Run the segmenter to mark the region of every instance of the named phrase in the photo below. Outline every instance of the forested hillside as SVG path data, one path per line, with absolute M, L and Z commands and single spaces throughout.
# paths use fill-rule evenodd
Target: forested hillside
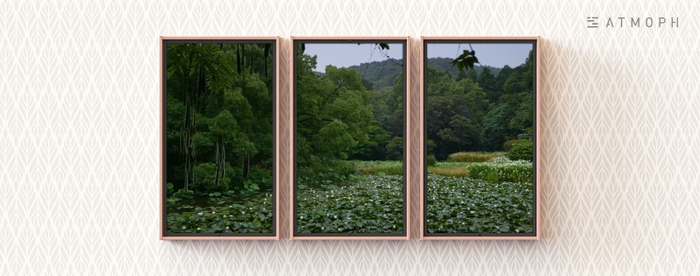
M 476 65 L 471 69 L 460 70 L 452 64 L 453 59 L 445 58 L 432 58 L 428 60 L 428 75 L 426 108 L 428 121 L 427 127 L 429 152 L 441 160 L 446 159 L 449 154 L 462 151 L 492 151 L 503 150 L 504 141 L 517 139 L 517 134 L 532 134 L 532 54 L 522 64 L 514 68 L 507 66 L 500 68 Z M 393 83 L 402 71 L 402 60 L 390 59 L 347 67 L 358 72 L 365 89 L 373 91 L 375 100 L 366 103 L 373 105 L 375 110 L 374 119 L 386 126 L 402 123 L 396 120 L 390 122 L 381 120 L 393 112 L 391 108 L 385 112 L 375 112 L 396 105 L 384 106 L 392 97 L 399 96 L 399 91 L 394 91 L 393 95 L 387 93 L 388 89 L 397 90 Z M 366 148 L 366 152 L 374 153 L 364 157 L 383 159 L 376 149 Z M 380 139 L 379 144 L 388 142 L 384 139 Z
M 295 57 L 296 137 L 296 215 L 296 231 L 303 233 L 398 233 L 404 232 L 403 199 L 405 195 L 404 170 L 404 87 L 403 64 L 401 60 L 390 59 L 345 68 L 328 65 L 323 74 L 315 70 L 318 56 L 304 54 L 300 44 Z M 482 210 L 467 224 L 448 219 L 446 210 L 453 209 L 456 200 L 429 203 L 428 215 L 432 220 L 430 232 L 532 232 L 531 202 L 532 142 L 525 137 L 532 133 L 533 95 L 532 53 L 520 66 L 495 68 L 472 66 L 476 60 L 472 52 L 462 64 L 456 59 L 433 59 L 426 68 L 426 131 L 428 154 L 426 163 L 432 176 L 428 179 L 430 198 L 456 198 L 485 206 L 505 203 L 489 198 L 469 198 L 464 196 L 466 191 L 488 190 L 490 194 L 500 193 L 511 201 L 509 214 L 483 216 L 487 210 Z M 505 157 L 507 148 L 517 149 Z M 512 147 L 505 142 L 511 141 Z
M 368 63 L 362 63 L 358 65 L 347 67 L 358 72 L 359 72 L 368 89 L 379 89 L 393 85 L 392 81 L 402 72 L 403 61 L 399 59 L 388 59 L 383 61 L 376 61 Z M 466 77 L 471 77 L 480 75 L 483 70 L 487 68 L 494 75 L 498 75 L 501 69 L 496 67 L 475 65 L 473 70 L 466 70 L 461 73 L 457 67 L 452 65 L 453 59 L 447 58 L 429 58 L 428 65 L 440 70 L 444 70 L 448 72 L 453 79 L 460 79 Z
M 532 135 L 533 100 L 532 91 L 533 84 L 532 55 L 531 52 L 524 63 L 514 68 L 507 66 L 498 69 L 495 75 L 489 67 L 480 68 L 481 73 L 477 74 L 472 69 L 466 73 L 460 72 L 457 78 L 453 78 L 449 72 L 429 65 L 427 71 L 426 97 L 427 139 L 428 152 L 435 155 L 438 160 L 444 160 L 452 153 L 467 151 L 502 151 L 506 141 L 517 139 L 519 134 Z
M 297 52 L 295 65 L 296 75 L 296 150 L 296 230 L 300 233 L 398 233 L 404 232 L 403 177 L 403 162 L 393 160 L 402 160 L 404 156 L 403 133 L 404 129 L 403 110 L 404 79 L 399 61 L 394 60 L 384 61 L 392 74 L 384 74 L 382 67 L 372 67 L 376 72 L 381 88 L 374 87 L 371 82 L 363 81 L 361 73 L 355 70 L 328 65 L 323 73 L 316 72 L 317 57 Z M 392 170 L 391 175 L 377 172 L 378 164 L 391 164 Z

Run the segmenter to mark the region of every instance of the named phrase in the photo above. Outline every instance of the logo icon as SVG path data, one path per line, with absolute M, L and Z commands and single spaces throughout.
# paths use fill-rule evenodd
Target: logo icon
M 597 22 L 599 18 L 600 17 L 587 17 L 587 28 L 597 28 L 599 27 L 599 23 Z

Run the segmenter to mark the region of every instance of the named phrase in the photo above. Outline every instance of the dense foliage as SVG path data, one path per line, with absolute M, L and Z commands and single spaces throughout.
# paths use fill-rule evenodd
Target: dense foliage
M 208 231 L 222 232 L 227 225 L 233 232 L 271 232 L 271 204 L 256 206 L 262 218 L 238 218 L 236 223 L 229 225 L 227 220 L 212 224 L 208 212 L 235 213 L 243 206 L 247 206 L 258 193 L 272 189 L 273 141 L 272 133 L 273 73 L 271 44 L 183 43 L 168 43 L 166 50 L 167 71 L 166 96 L 166 140 L 168 196 L 168 230 L 173 232 Z M 206 199 L 213 193 L 233 195 L 252 195 L 247 197 L 212 198 L 212 202 Z M 229 202 L 230 210 L 223 210 L 217 205 L 207 206 L 213 203 L 225 205 Z M 193 201 L 185 204 L 184 199 Z M 196 216 L 192 213 L 203 213 Z
M 507 182 L 495 183 L 467 177 L 452 177 L 436 175 L 428 175 L 427 205 L 428 209 L 426 225 L 428 233 L 521 233 L 532 232 L 533 228 L 532 204 L 533 200 L 532 183 L 515 183 Z
M 533 177 L 533 169 L 532 162 L 519 160 L 520 161 L 512 161 L 504 157 L 498 157 L 486 163 L 473 163 L 468 166 L 468 176 L 475 179 L 482 179 L 494 183 L 507 182 L 532 183 Z
M 315 70 L 317 57 L 304 54 L 302 45 L 297 45 L 296 64 L 296 122 L 297 204 L 296 214 L 297 230 L 301 233 L 399 233 L 403 231 L 403 171 L 402 162 L 388 160 L 402 160 L 404 155 L 403 133 L 404 129 L 403 110 L 404 80 L 401 60 L 387 59 L 383 62 L 397 67 L 388 71 L 384 77 L 370 81 L 363 79 L 364 75 L 376 75 L 375 68 L 369 70 L 365 67 L 363 73 L 347 68 L 339 68 L 329 64 L 321 74 Z M 379 162 L 392 162 L 390 175 L 383 173 Z M 390 46 L 377 44 L 380 51 Z
M 458 58 L 451 62 L 459 72 L 454 79 L 454 69 L 443 69 L 431 65 L 448 60 L 429 61 L 426 71 L 426 89 L 425 100 L 427 157 L 434 156 L 440 161 L 445 159 L 449 162 L 428 162 L 426 227 L 429 233 L 531 233 L 533 229 L 533 143 L 530 139 L 533 131 L 533 57 L 531 51 L 524 63 L 514 68 L 507 66 L 497 69 L 472 65 L 479 63 L 473 51 L 465 50 Z M 481 68 L 478 73 L 472 68 Z
M 169 233 L 266 233 L 271 234 L 273 221 L 272 210 L 273 199 L 272 194 L 263 193 L 242 197 L 233 195 L 229 192 L 215 192 L 210 195 L 196 197 L 192 191 L 185 192 L 181 190 L 168 198 L 167 229 Z
M 370 62 L 348 67 L 348 68 L 356 71 L 361 74 L 363 80 L 366 84 L 367 89 L 374 90 L 381 90 L 382 88 L 391 87 L 395 79 L 403 71 L 402 61 L 395 59 L 386 59 L 388 60 Z M 474 82 L 478 82 L 478 77 L 484 70 L 488 70 L 490 75 L 498 75 L 500 68 L 488 66 L 474 66 L 472 70 L 465 70 L 461 71 L 455 66 L 452 63 L 455 59 L 435 57 L 427 59 L 428 66 L 433 67 L 441 71 L 447 71 L 452 78 L 460 80 L 466 77 L 470 77 Z
M 272 233 L 272 155 L 272 111 L 273 93 L 272 54 L 268 44 L 168 44 L 166 110 L 167 138 L 167 230 L 171 233 Z M 402 60 L 392 59 L 346 68 L 326 67 L 324 73 L 315 72 L 316 56 L 306 56 L 301 49 L 296 57 L 296 157 L 297 167 L 296 222 L 299 233 L 400 233 L 404 231 L 403 179 L 404 171 L 404 82 Z M 532 54 L 521 66 L 498 68 L 474 65 L 477 60 L 472 52 L 466 52 L 456 67 L 451 59 L 429 59 L 427 70 L 426 114 L 428 182 L 428 232 L 464 233 L 532 232 L 532 142 L 527 137 L 532 136 Z
M 514 144 L 508 153 L 508 157 L 512 160 L 526 160 L 533 161 L 533 145 L 532 141 L 528 140 L 524 140 L 519 143 Z
M 485 162 L 497 157 L 503 156 L 506 154 L 503 152 L 458 152 L 449 155 L 447 161 L 452 162 Z
M 372 86 L 362 79 L 362 74 L 352 69 L 327 66 L 324 73 L 316 72 L 316 56 L 309 56 L 299 50 L 296 59 L 296 99 L 297 103 L 296 124 L 296 150 L 298 173 L 302 180 L 322 174 L 324 178 L 329 178 L 328 172 L 344 175 L 348 175 L 357 172 L 343 167 L 343 160 L 399 160 L 403 158 L 403 110 L 404 78 L 400 70 L 391 80 L 392 86 L 377 90 L 371 90 Z
M 503 151 L 504 142 L 517 138 L 519 134 L 532 134 L 533 98 L 533 90 L 532 53 L 523 64 L 514 68 L 506 66 L 497 70 L 487 67 L 474 66 L 481 69 L 478 75 L 474 69 L 462 70 L 456 78 L 452 78 L 453 72 L 428 65 L 427 69 L 426 98 L 427 136 L 428 154 L 434 154 L 438 160 L 446 160 L 450 154 L 467 151 Z M 493 75 L 492 71 L 498 71 L 497 75 Z
M 309 187 L 297 190 L 297 232 L 302 233 L 380 233 L 403 232 L 403 191 L 402 176 L 387 175 L 381 174 L 353 176 L 346 181 L 323 186 L 319 189 Z

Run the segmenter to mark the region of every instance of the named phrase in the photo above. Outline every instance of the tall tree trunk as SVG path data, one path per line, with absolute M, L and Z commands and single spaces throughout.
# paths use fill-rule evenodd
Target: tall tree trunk
M 189 191 L 189 183 L 191 171 L 191 157 L 190 153 L 191 135 L 191 125 L 190 118 L 191 106 L 190 83 L 190 70 L 192 61 L 192 57 L 190 54 L 188 63 L 185 72 L 186 85 L 185 86 L 185 120 L 183 120 L 182 132 L 184 135 L 184 139 L 182 139 L 184 144 L 185 166 L 185 185 L 184 187 L 185 191 Z
M 250 62 L 251 66 L 250 71 L 250 75 L 253 75 L 254 61 L 254 55 L 255 51 L 253 50 L 251 50 L 251 60 Z
M 218 187 L 219 183 L 219 178 L 220 162 L 219 143 L 220 138 L 218 136 L 217 139 L 215 147 L 216 151 L 215 149 L 216 170 L 215 185 L 216 186 Z
M 241 73 L 243 73 L 245 68 L 244 69 L 245 63 L 245 44 L 241 44 L 241 60 L 242 68 Z
M 242 170 L 243 178 L 247 178 L 249 171 L 249 162 L 248 149 L 246 148 L 244 148 L 243 161 L 243 166 Z
M 242 67 L 241 64 L 242 59 L 241 58 L 241 44 L 237 44 L 236 47 L 236 54 L 237 72 L 239 74 L 241 74 L 242 69 L 240 68 Z
M 196 146 L 196 140 L 195 142 L 194 137 L 196 130 L 197 124 L 196 115 L 197 111 L 198 101 L 200 97 L 204 92 L 206 88 L 204 66 L 204 64 L 200 64 L 198 71 L 198 79 L 197 88 L 194 94 L 194 100 L 192 104 L 192 109 L 191 116 L 192 114 L 191 127 L 191 155 L 193 160 L 192 165 L 193 179 L 192 181 L 193 185 L 197 185 L 197 174 L 196 167 L 198 163 L 197 161 Z
M 268 76 L 268 64 L 267 60 L 269 55 L 270 47 L 270 45 L 268 44 L 264 44 L 264 66 L 265 74 L 264 72 L 266 79 Z
M 225 162 L 225 155 L 226 157 L 225 150 L 225 146 L 223 142 L 222 144 L 222 173 L 222 177 L 225 177 L 225 171 L 226 167 Z

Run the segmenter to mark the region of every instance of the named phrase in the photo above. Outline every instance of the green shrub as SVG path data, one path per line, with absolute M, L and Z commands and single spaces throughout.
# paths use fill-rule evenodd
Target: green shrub
M 526 161 L 509 161 L 504 157 L 500 157 L 493 160 L 496 162 L 488 162 L 471 164 L 468 168 L 468 176 L 475 179 L 482 179 L 491 182 L 498 183 L 506 181 L 509 182 L 532 182 L 533 170 L 532 162 Z
M 433 167 L 429 167 L 428 170 L 429 173 L 432 174 L 444 176 L 458 177 L 462 177 L 467 176 L 467 166 L 455 167 L 444 167 L 437 166 Z
M 460 152 L 456 153 L 450 154 L 448 158 L 448 162 L 485 162 L 497 157 L 505 155 L 505 152 Z
M 383 173 L 387 175 L 403 175 L 403 165 L 401 161 L 361 161 L 357 163 L 357 169 L 359 173 L 364 174 L 376 174 Z
M 428 155 L 427 158 L 427 165 L 430 166 L 435 166 L 437 164 L 437 160 L 434 155 Z
M 513 146 L 508 153 L 508 157 L 512 160 L 524 160 L 533 161 L 533 145 L 532 141 L 528 140 L 523 140 L 523 141 L 514 145 Z
M 325 185 L 339 183 L 344 181 L 358 172 L 356 161 L 342 160 L 327 160 L 324 162 L 315 162 L 313 166 L 305 167 L 307 166 L 300 166 L 297 170 L 299 185 L 318 184 Z
M 263 169 L 255 167 L 251 167 L 246 177 L 242 179 L 237 188 L 245 191 L 246 192 L 253 193 L 257 192 L 261 189 L 267 189 L 272 188 L 273 181 L 272 176 L 272 172 L 267 169 Z
M 509 140 L 505 142 L 503 146 L 505 151 L 510 151 L 515 145 L 520 143 L 525 140 L 515 139 L 513 140 Z
M 330 162 L 328 163 L 329 167 L 328 170 L 340 176 L 346 176 L 348 175 L 357 173 L 357 167 L 354 161 L 340 160 L 335 160 L 337 161 Z
M 491 170 L 486 172 L 485 180 L 489 181 L 490 182 L 500 182 L 499 179 L 500 179 L 499 176 L 498 172 L 495 171 L 497 170 Z
M 202 187 L 208 191 L 216 191 L 227 190 L 232 180 L 228 176 L 222 177 L 220 174 L 218 184 L 217 186 L 216 179 L 216 164 L 209 162 L 200 164 L 196 168 L 197 179 L 196 186 L 198 187 Z
M 402 159 L 404 155 L 404 151 L 403 138 L 398 136 L 394 136 L 389 142 L 386 147 L 386 159 L 391 160 L 400 160 Z
M 513 162 L 505 156 L 499 156 L 501 157 L 497 157 L 488 161 L 488 163 L 495 164 L 509 164 Z

